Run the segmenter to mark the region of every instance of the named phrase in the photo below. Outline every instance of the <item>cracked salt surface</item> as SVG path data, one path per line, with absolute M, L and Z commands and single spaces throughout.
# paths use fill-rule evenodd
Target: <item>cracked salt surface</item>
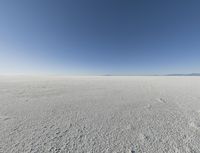
M 74 153 L 101 153 L 115 153 L 119 152 L 130 153 L 200 153 L 200 105 L 199 101 L 200 89 L 200 77 L 100 77 L 28 77 L 18 76 L 6 77 L 0 76 L 0 152 L 5 153 L 19 153 L 28 152 L 33 153 L 38 152 L 63 153 L 67 152 Z

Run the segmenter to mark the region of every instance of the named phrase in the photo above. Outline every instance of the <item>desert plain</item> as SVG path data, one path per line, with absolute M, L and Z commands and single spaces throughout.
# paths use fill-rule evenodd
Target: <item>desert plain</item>
M 174 76 L 106 76 L 33 76 L 0 76 L 0 153 L 200 153 L 200 77 Z

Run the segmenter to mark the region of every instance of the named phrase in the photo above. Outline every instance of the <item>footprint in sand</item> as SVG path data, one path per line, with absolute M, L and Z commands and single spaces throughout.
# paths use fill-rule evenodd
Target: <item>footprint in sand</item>
M 195 150 L 190 146 L 185 146 L 185 151 L 188 153 L 197 153 L 196 150 Z
M 149 104 L 145 107 L 149 110 L 153 109 L 152 108 L 152 106 L 153 105 Z
M 189 121 L 189 126 L 193 128 L 198 130 L 199 128 L 200 130 L 200 122 L 192 121 L 190 123 Z
M 198 120 L 192 119 L 189 121 L 189 126 L 194 129 L 200 130 L 200 121 L 197 119 Z M 196 112 L 197 117 L 199 115 L 200 117 L 200 110 L 199 110 L 197 111 Z
M 163 103 L 167 103 L 167 101 L 165 99 L 161 98 L 160 98 L 155 99 L 159 102 Z
M 130 124 L 124 127 L 125 132 L 126 131 L 134 131 L 135 129 L 136 128 L 132 125 Z
M 144 141 L 149 141 L 150 137 L 141 133 L 140 133 L 138 137 L 141 142 L 144 143 L 146 142 Z
M 127 152 L 130 153 L 137 153 L 132 149 L 131 149 Z
M 0 121 L 6 121 L 12 119 L 10 117 L 6 116 L 0 116 Z
M 136 153 L 135 149 L 136 148 L 132 145 L 128 151 L 128 153 Z

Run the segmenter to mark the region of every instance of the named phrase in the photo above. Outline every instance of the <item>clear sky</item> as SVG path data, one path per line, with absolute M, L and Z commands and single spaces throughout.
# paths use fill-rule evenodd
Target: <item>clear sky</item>
M 200 0 L 100 0 L 0 0 L 0 73 L 47 74 L 56 74 L 89 75 L 118 74 L 127 75 L 182 73 L 200 72 Z

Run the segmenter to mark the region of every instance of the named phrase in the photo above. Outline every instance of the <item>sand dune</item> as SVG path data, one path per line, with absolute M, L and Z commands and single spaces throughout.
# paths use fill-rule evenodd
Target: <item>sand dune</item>
M 167 76 L 163 77 L 159 76 L 145 77 L 113 77 L 115 76 L 103 77 L 36 77 L 14 76 L 6 77 L 0 76 L 0 153 L 46 152 L 63 153 L 67 152 L 74 153 L 141 153 L 200 153 L 200 77 L 171 77 Z

